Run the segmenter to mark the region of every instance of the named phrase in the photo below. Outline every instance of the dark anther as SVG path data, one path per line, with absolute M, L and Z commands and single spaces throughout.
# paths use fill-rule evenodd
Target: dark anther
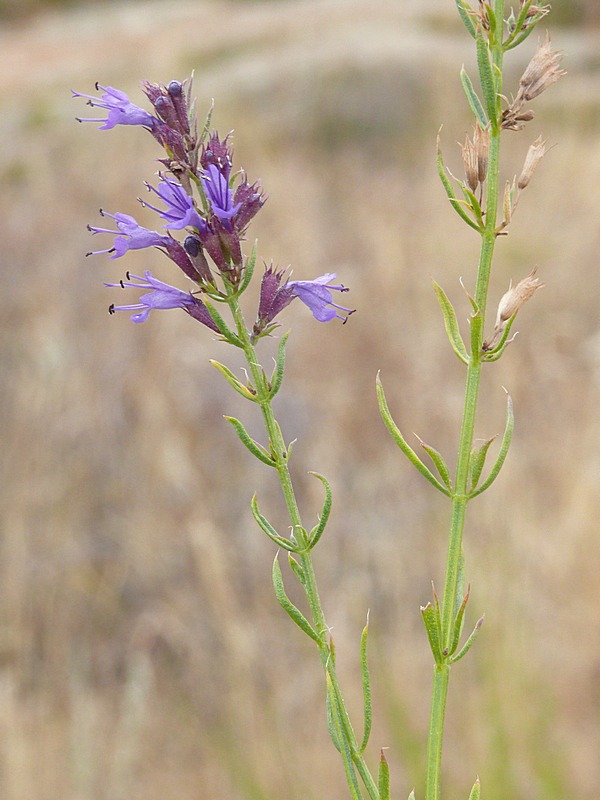
M 130 273 L 128 270 L 126 273 L 126 278 L 129 282 L 131 279 Z
M 96 81 L 94 85 L 95 85 L 96 91 L 99 91 L 100 89 L 98 81 Z
M 115 308 L 114 304 L 111 304 L 108 309 L 109 314 L 111 315 L 115 313 Z

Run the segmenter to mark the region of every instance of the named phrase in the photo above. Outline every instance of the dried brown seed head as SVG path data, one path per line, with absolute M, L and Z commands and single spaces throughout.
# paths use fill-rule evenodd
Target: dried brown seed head
M 511 282 L 509 289 L 502 297 L 499 304 L 494 330 L 491 338 L 483 343 L 483 350 L 486 351 L 492 350 L 501 339 L 509 320 L 516 315 L 522 306 L 534 295 L 536 291 L 544 286 L 536 276 L 537 265 L 527 277 L 521 280 L 517 285 L 513 287 Z
M 529 183 L 535 170 L 547 151 L 546 144 L 547 140 L 543 140 L 540 135 L 529 148 L 527 153 L 522 171 L 517 183 L 519 190 L 523 190 Z

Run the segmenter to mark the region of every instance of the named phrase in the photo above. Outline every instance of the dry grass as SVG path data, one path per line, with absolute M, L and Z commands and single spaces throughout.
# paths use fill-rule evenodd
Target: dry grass
M 458 169 L 455 141 L 464 137 L 467 117 L 457 78 L 470 44 L 455 23 L 451 3 L 394 3 L 314 1 L 301 3 L 140 2 L 42 18 L 1 33 L 2 314 L 2 555 L 0 581 L 0 794 L 4 800 L 147 800 L 162 798 L 308 800 L 345 796 L 342 771 L 326 734 L 319 660 L 275 603 L 268 580 L 273 549 L 252 524 L 247 504 L 255 488 L 269 516 L 285 519 L 273 478 L 244 452 L 221 416 L 231 412 L 260 427 L 207 363 L 209 357 L 233 359 L 183 313 L 158 315 L 142 328 L 106 314 L 109 297 L 101 281 L 121 277 L 121 263 L 82 257 L 90 245 L 84 224 L 97 221 L 98 206 L 130 213 L 158 154 L 150 137 L 126 128 L 106 134 L 76 125 L 68 88 L 90 91 L 94 79 L 135 92 L 137 80 L 182 78 L 194 67 L 201 106 L 214 96 L 219 130 L 235 128 L 237 157 L 253 177 L 260 175 L 271 199 L 254 227 L 262 256 L 308 277 L 335 270 L 349 286 L 357 312 L 347 326 L 319 326 L 293 305 L 286 318 L 293 330 L 286 384 L 278 409 L 288 439 L 298 437 L 295 468 L 307 517 L 317 512 L 319 493 L 304 474 L 314 468 L 331 477 L 335 512 L 316 561 L 351 706 L 357 710 L 357 639 L 370 606 L 376 719 L 372 750 L 387 744 L 398 798 L 415 784 L 420 797 L 431 663 L 418 614 L 432 578 L 441 583 L 447 508 L 396 453 L 377 415 L 374 376 L 380 368 L 396 419 L 449 455 L 455 448 L 464 374 L 447 347 L 429 276 L 443 284 L 466 319 L 458 275 L 472 286 L 477 240 L 448 209 L 433 167 L 435 132 L 443 120 L 446 157 Z M 507 177 L 519 169 L 529 143 L 542 131 L 556 143 L 522 201 L 509 237 L 500 243 L 492 297 L 538 262 L 546 287 L 521 314 L 517 343 L 485 380 L 480 435 L 502 430 L 505 384 L 514 396 L 518 428 L 508 463 L 494 489 L 472 506 L 466 544 L 472 622 L 485 609 L 487 620 L 478 645 L 454 674 L 447 740 L 448 796 L 462 797 L 478 771 L 489 800 L 596 800 L 599 776 L 598 533 L 600 334 L 598 326 L 599 87 L 597 35 L 556 30 L 553 40 L 568 52 L 568 77 L 540 101 L 529 132 L 506 141 Z M 134 253 L 126 266 L 137 272 L 156 259 Z

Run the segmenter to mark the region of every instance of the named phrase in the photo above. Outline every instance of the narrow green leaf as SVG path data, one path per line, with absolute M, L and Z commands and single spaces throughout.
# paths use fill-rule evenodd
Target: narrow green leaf
M 468 225 L 479 232 L 482 231 L 475 221 L 471 219 L 463 207 L 463 202 L 456 197 L 453 187 L 446 173 L 440 146 L 440 138 L 438 133 L 437 144 L 437 162 L 438 174 L 453 208 Z
M 488 123 L 488 119 L 484 109 L 478 96 L 466 71 L 463 65 L 460 74 L 460 79 L 468 102 L 472 111 L 479 122 L 481 128 L 485 129 Z
M 469 796 L 469 800 L 480 800 L 480 781 L 478 776 L 473 786 Z
M 362 800 L 363 796 L 360 789 L 356 775 L 351 752 L 347 739 L 344 732 L 342 718 L 337 704 L 338 700 L 330 675 L 326 671 L 327 694 L 330 699 L 330 707 L 331 711 L 330 716 L 333 733 L 332 738 L 334 742 L 339 744 L 339 751 L 342 756 L 347 781 L 353 800 Z
M 272 577 L 275 594 L 279 603 L 284 610 L 302 631 L 320 646 L 322 642 L 317 634 L 306 618 L 296 606 L 295 607 L 286 595 L 280 566 L 276 556 L 273 563 Z
M 325 490 L 325 500 L 319 516 L 319 521 L 315 527 L 311 530 L 309 541 L 310 549 L 314 548 L 321 537 L 324 531 L 330 515 L 332 503 L 332 492 L 329 484 L 325 477 L 314 471 L 309 473 L 322 482 Z
M 243 344 L 236 334 L 230 329 L 223 318 L 212 303 L 204 296 L 203 301 L 211 318 L 219 330 L 219 333 L 230 343 L 242 349 Z
M 233 373 L 230 369 L 221 363 L 215 360 L 210 360 L 210 362 L 225 378 L 234 389 L 245 398 L 253 402 L 258 402 L 256 395 L 252 390 L 241 382 Z
M 359 750 L 362 755 L 368 743 L 372 726 L 372 703 L 370 678 L 367 655 L 368 625 L 368 615 L 367 617 L 367 623 L 364 628 L 361 636 L 360 655 L 360 660 L 362 680 L 364 712 L 364 729 L 363 738 Z
M 484 621 L 484 616 L 482 616 L 477 622 L 472 632 L 461 649 L 457 654 L 450 657 L 449 662 L 454 663 L 458 661 L 463 658 L 470 649 L 474 642 Z
M 383 749 L 381 751 L 378 778 L 378 787 L 380 800 L 390 800 L 390 776 L 389 767 L 386 760 Z
M 341 745 L 337 737 L 337 731 L 333 719 L 333 713 L 332 702 L 330 692 L 327 692 L 326 697 L 326 703 L 327 725 L 329 734 L 336 749 L 341 753 Z
M 488 451 L 491 444 L 497 437 L 496 435 L 487 440 L 479 447 L 474 447 L 471 453 L 469 461 L 470 479 L 470 490 L 475 489 L 479 481 L 485 462 Z
M 257 499 L 255 494 L 252 499 L 251 504 L 251 510 L 254 518 L 259 526 L 263 531 L 275 544 L 289 552 L 297 552 L 298 549 L 295 543 L 278 534 L 277 532 L 264 516 L 263 516 L 258 507 Z
M 469 356 L 461 335 L 455 311 L 450 301 L 441 286 L 432 280 L 433 285 L 443 316 L 445 328 L 449 341 L 455 353 L 465 365 L 469 363 Z
M 255 241 L 251 254 L 248 259 L 244 272 L 244 275 L 241 283 L 237 291 L 238 296 L 242 294 L 247 288 L 252 278 L 255 267 L 257 254 L 257 242 Z
M 392 418 L 385 397 L 383 388 L 378 374 L 376 388 L 379 407 L 382 418 L 393 439 L 416 469 L 433 485 L 449 498 L 452 494 L 432 473 L 419 458 L 405 440 Z
M 483 228 L 484 224 L 483 213 L 479 202 L 473 191 L 463 182 L 459 182 L 464 195 L 479 225 Z
M 420 444 L 430 457 L 435 465 L 442 480 L 449 490 L 452 491 L 451 479 L 449 470 L 441 454 L 434 448 L 427 444 L 417 435 Z
M 421 612 L 428 637 L 432 653 L 436 664 L 442 664 L 444 659 L 442 653 L 441 638 L 441 623 L 438 610 L 429 602 L 425 607 L 421 607 Z
M 272 467 L 276 466 L 275 462 L 263 446 L 254 441 L 249 435 L 240 420 L 232 417 L 226 416 L 224 418 L 233 425 L 241 441 L 252 454 L 258 459 L 267 465 Z
M 488 489 L 497 477 L 505 461 L 510 445 L 514 428 L 514 419 L 512 398 L 508 394 L 507 405 L 507 415 L 506 424 L 499 452 L 496 460 L 488 477 L 477 489 L 469 494 L 469 498 L 473 498 Z
M 452 639 L 448 653 L 450 655 L 454 654 L 458 647 L 463 628 L 464 616 L 466 607 L 470 593 L 470 589 L 468 589 L 464 597 L 460 606 L 454 622 Z
M 474 13 L 472 9 L 466 1 L 467 0 L 456 0 L 457 9 L 462 21 L 470 35 L 475 39 L 477 35 L 476 27 L 473 18 Z
M 284 372 L 286 350 L 286 346 L 290 333 L 288 331 L 281 339 L 279 343 L 275 369 L 271 377 L 269 395 L 270 399 L 273 399 L 280 389 L 282 383 Z
M 489 47 L 482 35 L 476 36 L 477 60 L 484 104 L 489 119 L 494 130 L 498 129 L 497 99 L 494 76 L 490 59 Z
M 299 562 L 292 556 L 291 552 L 288 552 L 288 561 L 291 568 L 301 585 L 305 585 L 306 581 L 306 577 L 303 569 Z

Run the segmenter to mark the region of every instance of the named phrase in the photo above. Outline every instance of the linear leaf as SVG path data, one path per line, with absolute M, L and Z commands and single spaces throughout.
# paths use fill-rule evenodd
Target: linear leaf
M 476 36 L 477 60 L 484 104 L 487 114 L 495 131 L 498 127 L 497 98 L 494 78 L 488 45 L 482 36 Z
M 377 379 L 377 394 L 380 412 L 383 420 L 393 439 L 416 469 L 433 485 L 449 498 L 452 493 L 440 482 L 420 459 L 408 444 L 393 420 L 386 401 L 382 385 L 378 374 Z
M 512 398 L 508 394 L 507 405 L 507 415 L 506 424 L 501 443 L 500 450 L 488 478 L 483 482 L 479 488 L 469 494 L 470 499 L 484 492 L 494 481 L 498 475 L 505 461 L 510 445 L 514 428 L 514 419 Z
M 469 104 L 482 129 L 485 129 L 488 123 L 488 119 L 480 100 L 464 67 L 461 68 L 460 77 L 462 86 Z
M 279 534 L 262 514 L 258 507 L 257 499 L 255 494 L 252 499 L 251 504 L 251 511 L 256 522 L 263 531 L 275 544 L 289 552 L 297 552 L 298 548 L 295 544 Z
M 453 186 L 448 177 L 444 166 L 442 153 L 440 145 L 440 138 L 438 133 L 437 142 L 437 162 L 438 174 L 448 197 L 453 208 L 464 221 L 471 227 L 481 233 L 481 228 L 469 216 L 463 207 L 463 202 L 456 197 Z
M 386 760 L 383 749 L 381 751 L 379 768 L 378 779 L 378 785 L 379 795 L 381 800 L 390 800 L 390 776 L 389 767 Z
M 204 297 L 203 302 L 211 318 L 219 330 L 219 333 L 230 343 L 242 349 L 243 344 L 236 334 L 230 329 L 225 321 L 214 305 Z
M 460 606 L 454 622 L 452 639 L 448 653 L 451 655 L 457 650 L 462 632 L 464 617 L 465 612 L 470 593 L 470 589 L 468 589 L 464 597 Z
M 245 398 L 253 402 L 258 402 L 256 395 L 252 390 L 241 382 L 228 367 L 218 361 L 210 359 L 210 362 L 225 378 L 234 389 Z
M 480 781 L 478 776 L 473 786 L 469 796 L 469 800 L 480 800 Z
M 452 491 L 452 487 L 449 469 L 448 468 L 441 454 L 434 448 L 426 443 L 417 436 L 417 438 L 425 451 L 433 461 L 442 480 L 449 490 Z
M 249 435 L 240 420 L 232 417 L 226 416 L 224 418 L 233 425 L 241 441 L 252 454 L 258 459 L 267 465 L 272 467 L 276 466 L 275 462 L 263 446 L 254 441 Z
M 441 286 L 434 281 L 432 281 L 435 292 L 443 315 L 445 328 L 450 343 L 455 353 L 465 365 L 469 363 L 469 356 L 460 332 L 456 314 L 454 309 L 450 301 Z
M 472 632 L 459 652 L 455 655 L 450 657 L 449 662 L 454 663 L 458 661 L 463 658 L 470 649 L 474 642 L 484 621 L 484 616 L 482 616 L 477 622 Z
M 364 730 L 362 742 L 358 751 L 362 754 L 366 748 L 370 736 L 372 724 L 372 702 L 369 670 L 368 666 L 367 651 L 368 627 L 368 616 L 367 623 L 364 628 L 361 637 L 360 656 L 360 660 L 362 680 L 364 711 Z
M 275 594 L 280 605 L 301 630 L 312 639 L 320 646 L 322 643 L 318 635 L 305 617 L 300 611 L 289 599 L 286 595 L 280 566 L 276 556 L 273 563 L 272 577 Z
M 436 664 L 442 664 L 443 658 L 441 640 L 441 623 L 438 609 L 428 602 L 427 605 L 421 608 L 421 612 L 428 637 L 432 653 Z
M 270 399 L 274 398 L 281 386 L 284 374 L 285 358 L 286 351 L 285 350 L 288 338 L 291 332 L 287 332 L 281 339 L 279 343 L 275 368 L 271 377 L 269 395 Z
M 319 521 L 315 527 L 311 530 L 309 541 L 310 549 L 314 548 L 321 537 L 324 531 L 330 515 L 332 503 L 332 493 L 331 488 L 327 480 L 321 474 L 314 472 L 309 472 L 315 477 L 322 482 L 325 489 L 325 500 L 319 516 Z
M 456 0 L 457 10 L 467 30 L 473 38 L 476 38 L 477 33 L 473 17 L 473 11 L 466 1 L 467 0 Z
M 255 241 L 251 254 L 247 262 L 244 272 L 244 276 L 239 288 L 237 291 L 238 296 L 244 292 L 248 286 L 252 278 L 255 267 L 257 254 L 257 242 Z
M 485 462 L 489 448 L 492 443 L 498 436 L 493 436 L 485 441 L 481 446 L 473 449 L 470 456 L 469 466 L 470 472 L 470 490 L 475 489 L 479 481 Z

